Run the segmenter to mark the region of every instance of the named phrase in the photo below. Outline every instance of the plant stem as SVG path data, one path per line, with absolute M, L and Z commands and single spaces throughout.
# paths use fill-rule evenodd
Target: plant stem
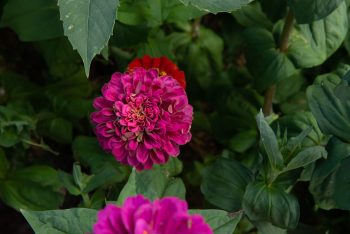
M 286 52 L 288 49 L 288 43 L 290 35 L 293 29 L 294 17 L 292 12 L 289 8 L 285 21 L 285 22 L 281 36 L 281 38 L 279 46 L 279 50 L 282 52 Z M 273 113 L 273 100 L 276 90 L 276 85 L 271 85 L 273 86 L 268 87 L 265 93 L 264 103 L 263 108 L 263 112 L 265 116 L 268 116 Z
M 60 155 L 59 154 L 59 152 L 57 152 L 51 149 L 48 145 L 42 144 L 37 143 L 29 140 L 23 139 L 22 138 L 22 142 L 36 147 L 40 148 L 49 152 L 56 156 Z
M 199 37 L 200 29 L 201 20 L 202 18 L 200 17 L 198 18 L 193 22 L 191 32 L 193 40 L 194 39 L 195 39 Z

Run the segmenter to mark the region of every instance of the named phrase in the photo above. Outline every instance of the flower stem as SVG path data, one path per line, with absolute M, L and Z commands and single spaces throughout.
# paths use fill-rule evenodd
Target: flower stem
M 285 22 L 281 36 L 280 45 L 279 43 L 279 48 L 281 52 L 286 52 L 288 49 L 288 43 L 290 35 L 293 29 L 294 17 L 292 12 L 289 8 L 285 21 Z M 271 85 L 273 86 L 268 87 L 265 93 L 264 103 L 263 108 L 263 112 L 265 116 L 268 116 L 273 113 L 273 100 L 276 90 L 276 85 Z
M 193 40 L 194 39 L 195 39 L 199 37 L 200 29 L 201 20 L 202 18 L 200 17 L 198 18 L 193 22 L 191 32 Z

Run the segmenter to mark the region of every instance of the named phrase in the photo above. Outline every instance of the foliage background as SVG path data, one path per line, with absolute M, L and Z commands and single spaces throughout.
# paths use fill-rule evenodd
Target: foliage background
M 349 1 L 335 0 L 255 0 L 224 0 L 220 1 L 196 0 L 78 0 L 1 0 L 0 6 L 0 224 L 5 233 L 32 233 L 23 217 L 15 210 L 24 209 L 23 214 L 35 229 L 36 217 L 44 218 L 46 213 L 28 212 L 79 207 L 99 210 L 107 201 L 121 201 L 126 197 L 136 193 L 143 193 L 153 198 L 168 195 L 175 195 L 186 199 L 192 209 L 221 209 L 216 211 L 195 211 L 231 225 L 215 233 L 232 233 L 237 223 L 236 233 L 285 233 L 288 228 L 288 233 L 349 233 L 350 185 L 349 169 L 350 141 L 349 66 L 350 41 L 348 34 Z M 99 95 L 101 87 L 114 71 L 124 71 L 130 60 L 146 54 L 153 56 L 166 56 L 175 61 L 185 71 L 187 80 L 187 93 L 195 111 L 191 142 L 182 148 L 180 157 L 166 165 L 140 175 L 117 163 L 112 157 L 101 150 L 95 138 L 89 120 L 93 98 Z M 78 215 L 77 226 L 89 228 L 90 222 Z M 71 214 L 56 213 L 58 217 L 72 218 Z M 52 212 L 47 217 L 57 217 Z M 266 118 L 259 111 L 263 108 Z

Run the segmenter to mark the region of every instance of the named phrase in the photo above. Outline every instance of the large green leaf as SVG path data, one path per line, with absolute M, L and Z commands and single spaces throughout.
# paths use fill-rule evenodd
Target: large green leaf
M 252 221 L 265 222 L 270 222 L 275 226 L 288 229 L 292 229 L 296 227 L 298 223 L 299 219 L 299 207 L 298 200 L 293 196 L 287 193 L 281 189 L 272 185 L 268 185 L 259 181 L 258 183 L 253 183 L 248 185 L 245 192 L 243 202 L 243 208 L 245 213 Z
M 222 210 L 216 210 L 212 209 L 208 210 L 202 210 L 194 209 L 189 211 L 192 214 L 197 214 L 202 215 L 205 219 L 206 223 L 208 223 L 214 232 L 214 234 L 229 234 L 234 232 L 238 223 L 241 219 L 242 218 L 242 214 L 232 214 Z
M 16 209 L 22 209 L 41 210 L 54 209 L 59 207 L 63 201 L 63 197 L 61 193 L 56 192 L 49 188 L 29 181 L 18 181 L 8 180 L 0 182 L 0 197 L 4 203 Z
M 350 144 L 345 143 L 334 137 L 332 138 L 327 146 L 328 158 L 317 164 L 311 179 L 309 189 L 314 197 L 317 206 L 326 210 L 333 209 L 342 209 L 349 210 L 350 206 L 349 202 L 350 196 L 350 176 L 349 172 L 350 168 Z
M 203 170 L 203 181 L 201 186 L 201 190 L 208 201 L 213 204 L 227 211 L 236 211 L 241 209 L 241 205 L 244 192 L 247 185 L 251 180 L 252 178 L 250 171 L 239 162 L 233 159 L 219 158 L 216 162 Z
M 59 13 L 56 0 L 9 0 L 5 7 L 3 15 L 1 19 L 0 26 L 2 27 L 6 26 L 12 28 L 18 35 L 21 40 L 26 41 L 32 41 L 43 40 L 58 37 L 63 35 L 62 25 L 59 19 Z
M 5 180 L 0 180 L 0 198 L 8 205 L 16 209 L 22 209 L 41 210 L 58 208 L 63 201 L 63 194 L 59 192 L 60 184 L 57 171 L 50 167 L 46 166 L 32 166 L 8 173 Z
M 103 1 L 95 0 L 82 0 L 78 1 L 62 0 L 58 0 L 58 4 L 60 9 L 60 16 L 63 23 L 64 32 L 73 46 L 73 48 L 77 50 L 83 60 L 86 74 L 88 77 L 91 61 L 96 54 L 100 53 L 107 43 L 113 31 L 114 23 L 116 19 L 116 10 L 120 0 L 107 0 Z
M 249 71 L 252 73 L 257 89 L 263 90 L 269 86 L 275 84 L 280 81 L 289 77 L 296 73 L 296 70 L 294 65 L 287 56 L 286 53 L 282 53 L 278 50 L 273 36 L 271 32 L 263 28 L 256 28 L 248 28 L 244 33 L 244 37 L 246 38 L 248 46 L 247 51 L 247 59 Z
M 263 114 L 261 110 L 260 112 L 256 118 L 257 124 L 259 129 L 261 141 L 267 154 L 268 158 L 269 161 L 272 168 L 282 168 L 284 161 L 283 162 L 283 157 L 279 149 L 279 147 L 276 136 L 272 129 L 269 125 L 265 119 Z
M 333 13 L 323 19 L 310 24 L 296 25 L 294 30 L 293 30 L 289 40 L 288 56 L 298 67 L 313 67 L 321 64 L 332 54 L 337 50 L 345 39 L 348 28 L 347 7 L 344 1 Z
M 179 0 L 182 2 L 186 5 L 190 4 L 196 7 L 201 10 L 206 11 L 213 13 L 224 12 L 231 12 L 240 8 L 250 3 L 253 0 Z
M 61 210 L 39 211 L 34 211 L 20 210 L 33 229 L 36 234 L 82 234 L 91 233 L 93 224 L 96 223 L 97 211 L 92 209 L 78 208 L 72 208 L 74 209 Z
M 272 24 L 272 23 L 267 17 L 263 11 L 262 11 L 260 3 L 256 1 L 257 2 L 255 2 L 244 7 L 238 11 L 236 11 L 232 13 L 235 18 L 238 22 L 240 24 L 247 27 L 262 27 L 267 29 L 271 29 L 273 25 Z
M 183 181 L 179 178 L 172 177 L 177 170 L 176 167 L 170 167 L 166 165 L 161 166 L 155 165 L 152 170 L 147 170 L 138 172 L 134 168 L 131 174 L 128 181 L 122 190 L 119 196 L 117 203 L 121 205 L 127 197 L 136 195 L 138 194 L 142 194 L 152 200 L 163 197 L 168 196 L 176 196 L 180 198 L 185 199 L 185 194 L 186 190 Z M 168 163 L 172 163 L 171 161 Z
M 341 139 L 348 142 L 350 141 L 350 102 L 342 101 L 336 97 L 334 90 L 340 82 L 341 80 L 339 76 L 335 74 L 330 73 L 317 77 L 313 85 L 308 88 L 307 93 L 310 108 L 317 121 L 320 128 L 325 134 L 330 134 L 336 136 Z
M 339 4 L 343 2 L 345 0 L 288 0 L 289 4 L 293 12 L 298 23 L 301 24 L 310 23 L 317 20 L 325 18 L 327 16 L 337 8 Z

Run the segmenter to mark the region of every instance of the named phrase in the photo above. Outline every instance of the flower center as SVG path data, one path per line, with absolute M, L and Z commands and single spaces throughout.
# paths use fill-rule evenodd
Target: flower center
M 151 131 L 153 130 L 157 121 L 159 113 L 159 108 L 157 102 L 148 97 L 140 96 L 130 96 L 126 101 L 128 102 L 123 106 L 121 116 L 119 123 L 127 128 L 128 131 L 136 133 L 141 132 L 146 130 Z

